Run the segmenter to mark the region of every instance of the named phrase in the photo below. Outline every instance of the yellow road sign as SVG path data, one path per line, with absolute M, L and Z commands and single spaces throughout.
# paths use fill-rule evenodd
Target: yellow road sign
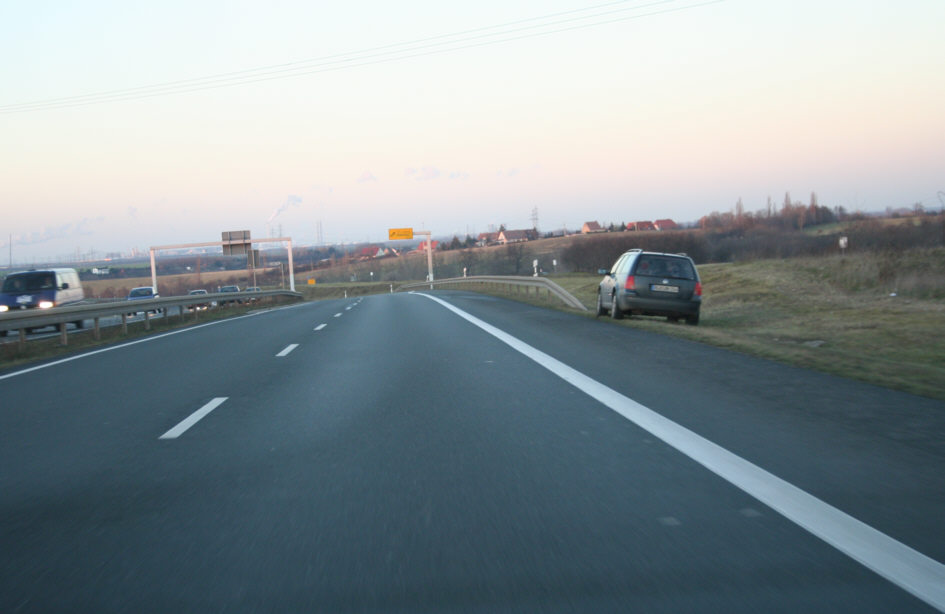
M 413 228 L 390 228 L 389 231 L 389 240 L 406 240 L 413 239 Z

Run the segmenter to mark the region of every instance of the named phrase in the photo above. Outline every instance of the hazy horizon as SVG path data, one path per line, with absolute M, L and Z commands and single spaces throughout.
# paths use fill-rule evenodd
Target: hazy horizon
M 747 212 L 763 209 L 769 196 L 779 205 L 786 193 L 805 203 L 814 191 L 821 205 L 869 212 L 914 205 L 939 209 L 938 191 L 945 190 L 945 43 L 939 31 L 945 20 L 945 3 L 935 1 L 754 3 L 742 1 L 585 2 L 536 0 L 512 3 L 356 2 L 327 8 L 308 2 L 138 5 L 123 2 L 25 3 L 0 8 L 0 53 L 13 60 L 0 65 L 1 201 L 0 261 L 6 263 L 12 245 L 13 262 L 40 261 L 79 252 L 124 252 L 156 245 L 218 241 L 221 231 L 250 229 L 256 238 L 279 232 L 303 244 L 315 244 L 320 223 L 325 243 L 386 241 L 388 227 L 428 228 L 437 236 L 485 232 L 490 225 L 527 228 L 536 207 L 541 230 L 578 229 L 584 221 L 614 222 L 664 218 L 687 223 L 713 211 L 730 211 L 740 197 Z

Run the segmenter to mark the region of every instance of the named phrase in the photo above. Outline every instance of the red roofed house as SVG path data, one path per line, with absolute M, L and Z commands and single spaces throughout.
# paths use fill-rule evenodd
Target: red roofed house
M 584 222 L 581 232 L 583 234 L 605 232 L 605 229 L 600 226 L 598 222 L 594 221 Z
M 657 230 L 652 221 L 639 221 L 638 222 L 634 222 L 627 225 L 628 230 L 641 231 L 648 231 Z
M 679 227 L 673 220 L 669 219 L 661 219 L 654 222 L 656 229 L 661 231 L 678 229 Z

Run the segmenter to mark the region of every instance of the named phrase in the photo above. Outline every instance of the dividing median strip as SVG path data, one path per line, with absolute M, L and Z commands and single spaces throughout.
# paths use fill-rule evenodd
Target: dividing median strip
M 417 293 L 438 303 L 527 357 L 748 494 L 770 507 L 788 519 L 894 584 L 945 613 L 945 565 L 909 547 L 731 452 L 693 432 L 501 330 L 436 297 Z
M 175 439 L 188 430 L 192 426 L 228 399 L 227 397 L 215 398 L 193 413 L 174 427 L 159 437 L 159 439 Z
M 291 352 L 299 346 L 299 344 L 291 344 L 277 354 L 276 353 L 276 357 L 285 357 Z

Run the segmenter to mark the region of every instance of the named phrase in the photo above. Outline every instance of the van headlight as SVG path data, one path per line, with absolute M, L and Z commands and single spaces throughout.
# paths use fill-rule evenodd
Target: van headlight
M 53 307 L 54 306 L 54 302 L 46 300 L 44 301 L 40 301 L 38 305 L 39 309 L 48 309 Z
M 9 308 L 7 305 L 0 305 L 0 313 L 6 312 L 10 309 Z

